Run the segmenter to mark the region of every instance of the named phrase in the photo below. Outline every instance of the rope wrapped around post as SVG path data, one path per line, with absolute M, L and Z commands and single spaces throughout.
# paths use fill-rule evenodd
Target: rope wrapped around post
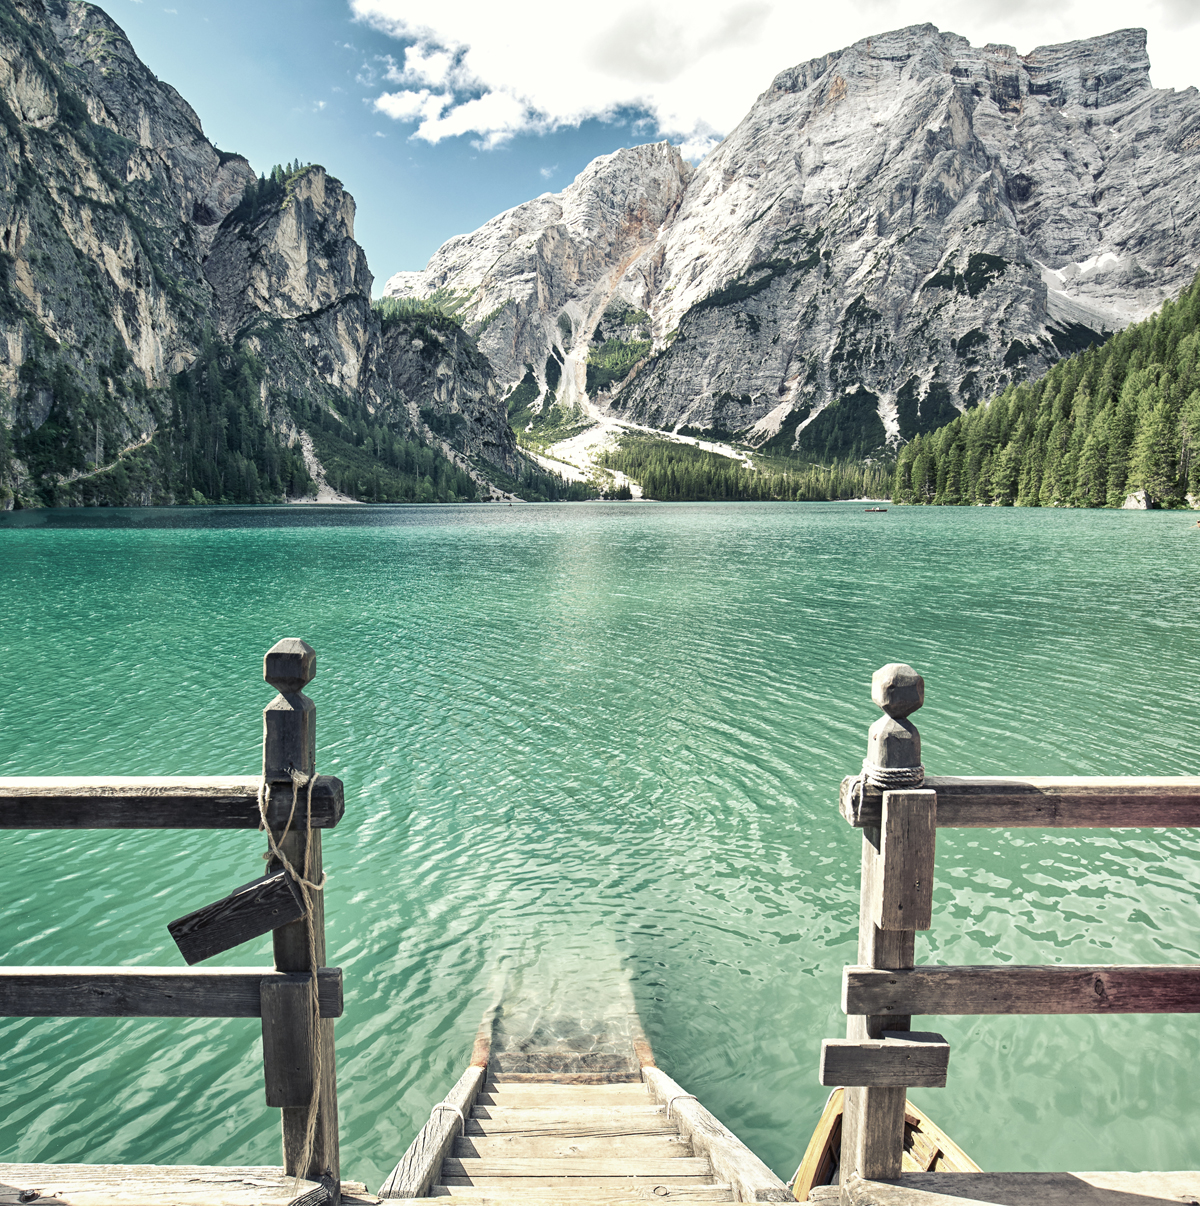
M 298 1168 L 305 1169 L 311 1163 L 315 1141 L 317 1116 L 320 1103 L 320 1090 L 324 1072 L 322 1046 L 319 1035 L 320 1012 L 317 950 L 312 898 L 310 893 L 323 891 L 328 877 L 323 871 L 319 884 L 309 879 L 312 830 L 312 791 L 317 778 L 315 771 L 310 775 L 291 769 L 292 802 L 287 821 L 277 843 L 268 823 L 269 786 L 264 773 L 258 795 L 260 828 L 267 836 L 269 850 L 261 856 L 265 861 L 276 858 L 301 892 L 305 912 L 303 918 L 307 931 L 310 968 L 310 1003 L 312 1022 L 310 1053 L 313 1072 L 313 1092 L 309 1104 L 303 1151 Z M 282 849 L 294 820 L 299 791 L 302 786 L 306 787 L 306 832 L 304 866 L 301 872 L 295 868 Z M 294 1193 L 298 1190 L 301 1173 L 297 1170 Z
M 268 1027 L 272 1034 L 267 1103 L 282 1108 L 284 1169 L 293 1176 L 325 1181 L 335 1205 L 340 1196 L 335 1060 L 331 1019 L 321 1017 L 317 998 L 318 972 L 325 960 L 325 947 L 321 832 L 313 826 L 312 799 L 317 778 L 315 766 L 315 705 L 302 691 L 316 674 L 316 654 L 300 639 L 278 641 L 265 656 L 263 678 L 280 692 L 264 711 L 263 769 L 258 798 L 260 826 L 267 836 L 269 865 L 283 870 L 298 891 L 304 911 L 300 919 L 275 929 L 273 937 L 276 970 L 306 976 L 304 988 L 294 985 L 291 992 L 264 1011 L 264 1060 L 267 1056 Z M 268 818 L 279 824 L 290 788 L 290 807 L 281 831 L 273 832 Z M 303 791 L 303 819 L 299 816 Z

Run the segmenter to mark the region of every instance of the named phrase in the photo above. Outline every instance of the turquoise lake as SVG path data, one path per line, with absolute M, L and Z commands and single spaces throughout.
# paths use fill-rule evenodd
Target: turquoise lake
M 786 1178 L 794 1171 L 827 1094 L 816 1082 L 819 1040 L 842 1035 L 840 968 L 856 959 L 859 838 L 837 815 L 838 782 L 859 768 L 871 722 L 870 673 L 886 661 L 908 661 L 926 676 L 926 705 L 915 717 L 931 774 L 1196 774 L 1200 739 L 1199 531 L 1184 513 L 898 508 L 866 515 L 861 504 L 631 504 L 28 512 L 0 517 L 0 774 L 255 774 L 261 766 L 262 653 L 281 636 L 301 636 L 317 650 L 318 770 L 345 780 L 347 817 L 325 840 L 329 959 L 346 973 L 346 1013 L 336 1026 L 343 1174 L 376 1188 L 467 1062 L 476 1025 L 498 984 L 614 964 L 624 966 L 658 1062 Z M 13 1019 L 0 1021 L 0 1161 L 277 1164 L 279 1113 L 265 1107 L 257 1021 Z M 911 1094 L 986 1170 L 1193 1168 L 1200 1121 L 1195 1017 L 922 1018 L 951 1041 L 949 1087 Z M 918 963 L 1200 963 L 1200 832 L 939 830 L 933 930 L 917 937 Z M 165 924 L 261 873 L 259 833 L 3 832 L 0 963 L 183 965 Z M 266 938 L 220 957 L 220 964 L 270 963 Z

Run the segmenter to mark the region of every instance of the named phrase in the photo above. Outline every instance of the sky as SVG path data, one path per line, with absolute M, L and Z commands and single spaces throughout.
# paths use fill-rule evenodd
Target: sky
M 441 243 L 536 195 L 562 190 L 594 157 L 624 147 L 669 138 L 695 163 L 733 128 L 779 71 L 878 33 L 927 21 L 982 43 L 1013 44 L 1019 52 L 1136 25 L 1148 29 L 1152 82 L 1159 88 L 1200 85 L 1200 0 L 911 0 L 727 0 L 619 0 L 579 5 L 540 0 L 201 0 L 103 0 L 102 6 L 125 30 L 141 60 L 191 102 L 214 144 L 245 155 L 258 172 L 291 160 L 320 163 L 346 186 L 357 202 L 356 234 L 375 276 L 376 295 L 392 272 L 422 268 Z

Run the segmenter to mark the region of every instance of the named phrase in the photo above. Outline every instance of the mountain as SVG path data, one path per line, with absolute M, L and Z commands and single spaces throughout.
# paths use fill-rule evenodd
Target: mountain
M 78 0 L 3 0 L 0 14 L 0 505 L 268 500 L 334 490 L 360 498 L 471 498 L 530 474 L 532 465 L 517 451 L 492 368 L 459 324 L 417 311 L 383 317 L 370 306 L 372 275 L 354 235 L 355 201 L 321 166 L 295 163 L 258 178 L 244 158 L 214 148 L 186 100 L 142 65 L 120 28 L 102 10 Z
M 590 403 L 596 411 L 664 429 L 739 435 L 760 446 L 822 458 L 877 453 L 948 421 L 964 409 L 1146 315 L 1189 283 L 1200 264 L 1200 213 L 1194 188 L 1200 166 L 1200 93 L 1153 89 L 1143 30 L 1129 30 L 1020 55 L 1009 46 L 972 47 L 966 39 L 925 24 L 871 38 L 780 73 L 737 127 L 693 172 L 667 144 L 618 152 L 593 162 L 565 191 L 523 204 L 439 249 L 423 272 L 396 274 L 384 288 L 390 296 L 440 299 L 454 307 L 510 389 L 521 380 L 547 404 Z

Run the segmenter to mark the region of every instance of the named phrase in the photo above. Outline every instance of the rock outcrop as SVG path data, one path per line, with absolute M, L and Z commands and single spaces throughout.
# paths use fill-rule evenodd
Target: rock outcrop
M 595 314 L 595 282 L 651 317 L 655 347 L 622 383 L 597 399 L 614 414 L 660 427 L 742 432 L 755 442 L 823 457 L 867 454 L 939 424 L 1015 379 L 1040 373 L 1053 361 L 1147 314 L 1190 282 L 1200 265 L 1200 215 L 1194 187 L 1200 167 L 1200 93 L 1152 89 L 1143 30 L 1129 30 L 1020 55 L 1009 46 L 973 47 L 962 37 L 925 25 L 884 34 L 780 73 L 735 130 L 690 175 L 680 168 L 644 206 L 662 217 L 639 228 L 645 237 L 627 265 L 601 242 L 590 259 L 585 226 L 572 233 L 571 263 L 605 264 L 605 271 L 559 288 L 531 248 L 555 244 L 567 206 L 601 213 L 614 186 L 608 158 L 593 165 L 564 193 L 519 207 L 441 249 L 423 273 L 394 276 L 388 290 L 401 296 L 486 289 L 489 309 L 471 299 L 466 310 L 507 383 L 518 381 L 526 362 L 538 369 L 559 341 L 560 315 Z M 515 322 L 492 334 L 493 310 L 508 298 Z M 624 212 L 637 212 L 638 200 L 628 188 L 620 199 Z M 538 297 L 538 323 L 517 324 Z M 637 148 L 637 152 L 665 161 L 667 148 Z M 641 188 L 642 177 L 619 162 L 630 185 Z
M 372 276 L 354 233 L 354 201 L 322 167 L 295 165 L 265 181 L 243 159 L 214 148 L 189 104 L 141 63 L 120 28 L 97 7 L 77 0 L 13 0 L 0 18 L 0 504 L 175 501 L 197 438 L 197 389 L 174 389 L 176 374 L 201 361 L 219 376 L 216 339 L 245 370 L 234 390 L 255 431 L 244 432 L 219 479 L 237 478 L 240 499 L 282 495 L 303 462 L 295 401 L 338 415 L 361 481 L 378 477 L 360 465 L 369 431 L 382 431 L 395 468 L 397 438 L 426 444 L 482 484 L 492 466 L 512 476 L 520 465 L 491 368 L 461 331 L 436 347 L 387 333 L 370 304 Z
M 385 284 L 384 296 L 438 297 L 457 310 L 504 382 L 515 383 L 530 369 L 541 386 L 545 386 L 548 358 L 557 359 L 562 382 L 558 389 L 558 402 L 569 405 L 584 393 L 588 347 L 608 308 L 642 281 L 654 282 L 656 241 L 677 212 L 691 171 L 676 148 L 665 142 L 618 151 L 595 160 L 561 193 L 544 195 L 497 216 L 474 233 L 450 240 L 436 253 L 423 273 L 397 273 Z M 551 380 L 557 383 L 560 373 L 550 368 Z

